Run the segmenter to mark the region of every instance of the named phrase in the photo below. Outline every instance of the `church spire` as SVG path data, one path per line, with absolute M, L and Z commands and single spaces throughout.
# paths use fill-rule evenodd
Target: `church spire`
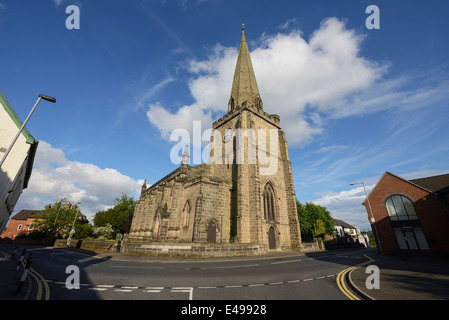
M 228 106 L 228 112 L 232 111 L 236 108 L 242 105 L 243 102 L 247 101 L 261 109 L 262 105 L 256 80 L 245 35 L 244 30 L 244 23 L 242 26 L 242 34 L 240 46 L 235 70 L 232 87 L 230 100 Z

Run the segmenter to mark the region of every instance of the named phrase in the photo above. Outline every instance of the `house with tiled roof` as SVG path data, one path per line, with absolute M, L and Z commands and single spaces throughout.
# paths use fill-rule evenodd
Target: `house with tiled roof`
M 359 227 L 350 224 L 342 220 L 333 218 L 335 234 L 337 241 L 343 241 L 349 243 L 359 243 L 367 247 L 369 246 L 369 240 L 367 236 L 361 234 Z
M 30 210 L 24 209 L 12 217 L 5 231 L 1 234 L 1 238 L 7 238 L 14 239 L 19 235 L 28 233 L 34 230 L 35 226 L 35 219 L 37 215 L 42 211 L 40 210 Z

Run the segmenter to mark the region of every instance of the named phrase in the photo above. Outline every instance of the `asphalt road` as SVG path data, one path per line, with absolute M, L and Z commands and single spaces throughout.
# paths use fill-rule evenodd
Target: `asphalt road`
M 185 260 L 167 261 L 151 258 L 138 261 L 100 258 L 62 249 L 34 247 L 27 250 L 33 253 L 33 268 L 45 279 L 50 291 L 50 300 L 216 300 L 345 300 L 349 298 L 338 288 L 336 279 L 338 274 L 349 266 L 356 265 L 363 261 L 368 249 L 306 254 L 302 253 L 285 255 L 280 254 L 272 257 L 218 259 L 202 260 Z

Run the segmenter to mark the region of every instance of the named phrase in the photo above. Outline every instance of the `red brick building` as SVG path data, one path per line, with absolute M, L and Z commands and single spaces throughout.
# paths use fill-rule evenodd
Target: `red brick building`
M 18 213 L 12 217 L 5 231 L 1 234 L 1 238 L 8 238 L 13 239 L 17 236 L 22 233 L 27 233 L 31 232 L 34 228 L 35 221 L 35 216 L 41 212 L 41 210 L 22 210 Z
M 370 207 L 367 200 L 362 203 L 366 208 L 379 251 L 381 246 L 383 254 L 414 253 L 442 253 L 449 254 L 449 174 L 410 180 L 404 179 L 386 171 L 368 196 L 369 203 L 371 207 L 376 230 L 371 217 Z

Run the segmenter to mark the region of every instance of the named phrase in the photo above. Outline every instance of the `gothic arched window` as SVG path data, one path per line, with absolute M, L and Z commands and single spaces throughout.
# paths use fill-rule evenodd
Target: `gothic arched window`
M 271 184 L 267 183 L 265 186 L 263 194 L 264 210 L 264 219 L 268 221 L 272 221 L 276 220 L 276 200 L 274 190 Z
M 188 226 L 189 225 L 190 215 L 191 207 L 190 202 L 191 201 L 187 200 L 184 207 L 183 212 L 183 220 L 184 226 Z

